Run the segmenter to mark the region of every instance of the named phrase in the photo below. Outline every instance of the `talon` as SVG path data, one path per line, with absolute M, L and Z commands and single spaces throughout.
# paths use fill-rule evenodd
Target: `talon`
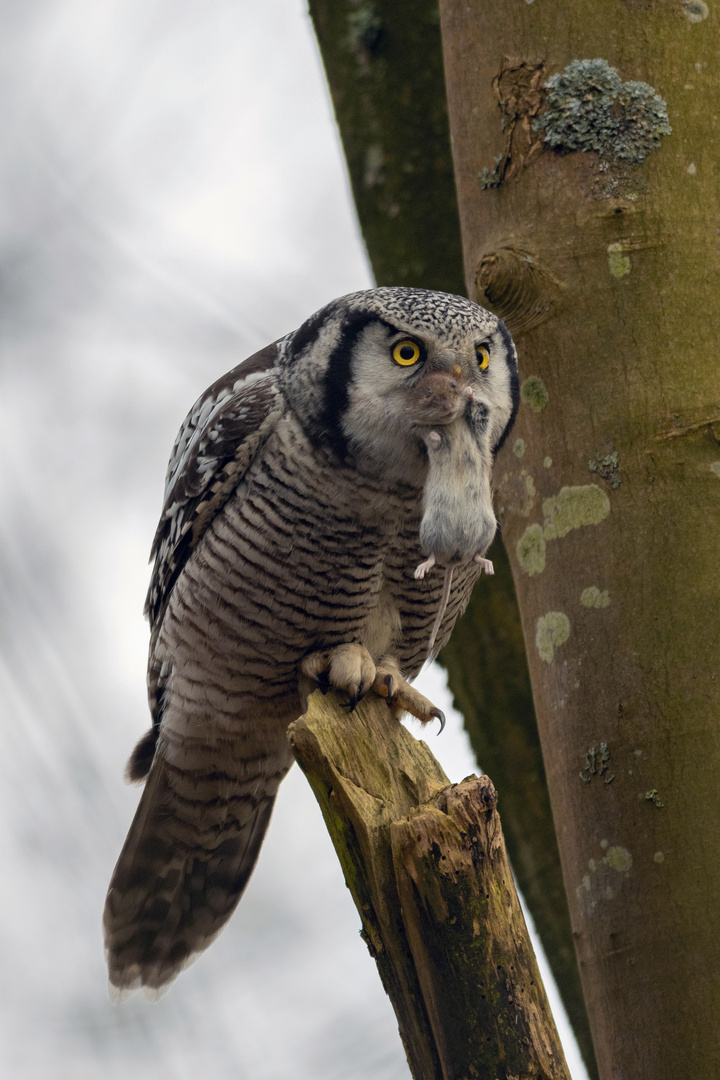
M 405 681 L 394 659 L 386 656 L 378 660 L 377 675 L 373 688 L 374 692 L 387 701 L 388 706 L 398 715 L 406 711 L 426 725 L 433 719 L 439 719 L 443 731 L 445 724 L 445 717 L 442 711 Z

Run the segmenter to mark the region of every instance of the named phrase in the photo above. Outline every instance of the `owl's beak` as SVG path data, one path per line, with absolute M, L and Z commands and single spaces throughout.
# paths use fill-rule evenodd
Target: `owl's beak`
M 472 390 L 459 364 L 440 367 L 434 366 L 424 373 L 410 393 L 409 409 L 416 424 L 432 425 L 452 423 L 465 409 L 472 394 Z

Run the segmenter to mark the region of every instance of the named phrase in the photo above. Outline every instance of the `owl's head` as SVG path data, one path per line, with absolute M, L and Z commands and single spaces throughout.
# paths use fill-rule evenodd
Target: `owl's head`
M 315 445 L 329 446 L 344 460 L 351 458 L 384 475 L 423 485 L 427 469 L 426 433 L 432 428 L 447 427 L 464 415 L 483 415 L 484 440 L 491 463 L 511 426 L 519 403 L 516 349 L 504 324 L 495 316 L 466 298 L 443 293 L 405 287 L 385 287 L 351 294 L 329 303 L 284 340 L 280 352 L 280 382 L 289 403 Z

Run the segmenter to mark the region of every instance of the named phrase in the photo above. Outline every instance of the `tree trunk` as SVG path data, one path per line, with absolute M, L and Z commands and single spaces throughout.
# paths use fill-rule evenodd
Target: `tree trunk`
M 378 0 L 371 6 L 351 0 L 311 0 L 309 4 L 333 100 L 361 228 L 377 285 L 405 285 L 465 294 L 461 242 L 450 145 L 437 0 Z M 517 605 L 507 556 L 499 539 L 489 554 L 495 565 L 495 577 L 483 577 L 440 660 L 447 667 L 449 685 L 463 715 L 477 761 L 491 776 L 500 796 L 509 859 L 538 931 L 591 1077 L 597 1074 L 576 961 Z
M 464 294 L 462 251 L 449 134 L 437 0 L 377 0 L 373 4 L 347 0 L 309 0 L 309 7 L 327 76 L 345 153 L 354 199 L 377 285 L 406 285 Z
M 363 924 L 363 935 L 394 1007 L 414 1080 L 460 1080 L 467 1077 L 513 1077 L 518 1080 L 570 1080 L 512 880 L 496 806 L 497 796 L 488 777 L 472 777 L 452 786 L 424 742 L 416 740 L 390 713 L 385 702 L 371 694 L 350 716 L 335 695 L 312 694 L 306 715 L 289 727 L 291 747 L 317 798 Z
M 583 999 L 542 755 L 529 682 L 526 655 L 509 562 L 499 539 L 490 550 L 496 572 L 493 577 L 483 576 L 476 585 L 471 602 L 441 656 L 456 703 L 463 716 L 478 762 L 496 786 L 510 861 L 521 892 L 534 919 L 590 1077 L 597 1075 L 588 1019 Z
M 497 4 L 488 0 L 441 0 L 442 31 L 469 294 L 505 317 L 519 345 L 522 392 L 518 425 L 496 469 L 503 534 L 511 555 L 574 932 L 602 1078 L 715 1078 L 720 1060 L 720 910 L 716 900 L 720 842 L 720 770 L 718 644 L 720 637 L 720 378 L 717 359 L 719 206 L 714 139 L 720 92 L 715 72 L 720 45 L 716 17 L 705 3 L 642 0 Z M 654 92 L 667 100 L 672 136 Z

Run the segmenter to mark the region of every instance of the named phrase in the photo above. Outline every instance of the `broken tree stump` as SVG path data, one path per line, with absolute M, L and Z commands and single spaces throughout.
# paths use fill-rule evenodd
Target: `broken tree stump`
M 497 808 L 497 796 L 489 778 L 472 776 L 453 786 L 428 748 L 396 721 L 382 700 L 370 694 L 351 715 L 335 694 L 313 693 L 306 714 L 290 726 L 288 734 L 296 758 L 316 796 L 362 922 L 362 932 L 394 1008 L 414 1080 L 570 1080 L 510 871 Z

